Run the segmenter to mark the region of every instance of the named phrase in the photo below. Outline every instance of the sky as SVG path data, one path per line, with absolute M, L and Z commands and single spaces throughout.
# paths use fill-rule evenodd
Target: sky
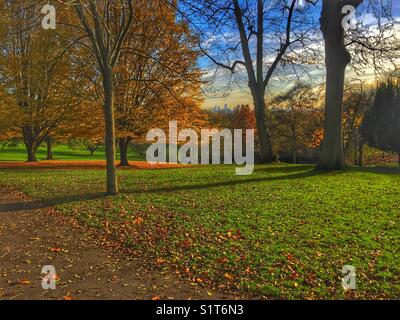
M 247 78 L 245 70 L 241 68 L 236 72 L 234 76 L 228 70 L 221 70 L 217 72 L 215 66 L 208 58 L 204 57 L 199 60 L 199 64 L 205 73 L 204 79 L 212 83 L 204 88 L 205 94 L 205 100 L 202 107 L 208 109 L 217 106 L 223 107 L 226 103 L 230 108 L 240 104 L 253 104 L 247 85 Z M 277 71 L 277 76 L 273 77 L 267 90 L 268 94 L 273 96 L 287 89 L 296 82 L 297 77 L 291 76 L 288 70 L 281 69 Z M 320 65 L 312 68 L 308 68 L 307 73 L 302 80 L 308 81 L 313 85 L 323 84 L 325 80 L 325 69 L 322 63 Z M 364 74 L 360 76 L 354 72 L 350 65 L 346 72 L 347 81 L 353 78 L 361 78 L 371 82 L 375 80 L 375 74 L 372 68 L 364 69 Z M 376 19 L 374 19 L 372 14 L 368 13 L 368 10 L 365 5 L 357 10 L 358 19 L 369 25 L 373 28 L 376 23 Z M 393 0 L 391 4 L 392 6 L 392 15 L 400 21 L 400 0 Z M 313 44 L 323 52 L 324 49 L 322 39 L 320 39 Z M 320 14 L 320 7 L 313 8 L 313 13 L 317 19 Z M 275 46 L 267 40 L 264 46 Z M 265 60 L 271 59 L 271 55 L 266 54 Z M 396 33 L 400 37 L 400 27 Z

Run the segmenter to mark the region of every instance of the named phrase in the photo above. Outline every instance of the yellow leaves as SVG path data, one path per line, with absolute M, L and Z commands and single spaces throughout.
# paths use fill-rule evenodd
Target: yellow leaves
M 243 237 L 240 230 L 238 228 L 236 231 L 230 230 L 228 230 L 227 234 L 227 238 L 229 238 L 235 240 L 243 239 Z
M 307 146 L 312 148 L 316 148 L 320 147 L 321 144 L 323 140 L 324 136 L 324 129 L 322 128 L 318 128 L 312 133 L 312 137 L 311 141 Z
M 156 261 L 157 266 L 158 265 L 162 265 L 165 264 L 166 260 L 162 258 L 157 258 Z
M 225 272 L 224 277 L 230 281 L 233 281 L 234 280 L 234 276 L 228 273 L 226 273 Z
M 202 279 L 198 277 L 199 278 L 193 278 L 191 283 L 190 283 L 192 286 L 196 286 L 203 283 L 204 282 L 203 279 Z
M 19 282 L 19 284 L 23 285 L 27 285 L 31 284 L 31 281 L 26 279 L 21 279 Z
M 152 298 L 153 301 L 161 300 L 161 297 L 159 296 L 155 296 L 153 297 Z

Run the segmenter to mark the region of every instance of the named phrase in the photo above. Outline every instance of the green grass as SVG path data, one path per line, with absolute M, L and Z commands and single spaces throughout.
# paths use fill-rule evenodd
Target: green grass
M 103 196 L 105 174 L 102 170 L 80 171 L 52 171 L 0 172 L 0 184 L 16 186 L 32 196 L 54 205 L 68 215 L 73 215 L 83 223 L 96 228 L 107 229 L 108 233 L 140 253 L 151 263 L 158 264 L 160 268 L 174 268 L 184 277 L 230 289 L 270 298 L 327 298 L 331 299 L 354 298 L 398 298 L 400 294 L 400 233 L 399 229 L 400 207 L 400 170 L 396 168 L 372 168 L 362 169 L 350 168 L 343 172 L 328 173 L 315 171 L 312 166 L 262 165 L 250 176 L 235 176 L 232 166 L 209 166 L 197 168 L 133 171 L 119 171 L 121 194 L 112 198 Z M 353 265 L 356 269 L 358 289 L 346 293 L 341 286 L 341 270 L 344 265 Z
M 90 152 L 84 148 L 72 149 L 66 145 L 58 145 L 53 148 L 53 154 L 55 160 L 81 160 L 79 161 L 88 160 L 105 160 L 105 152 L 104 147 L 99 147 L 91 157 Z M 23 145 L 19 145 L 15 147 L 0 148 L 0 161 L 26 161 L 27 159 L 26 149 Z M 38 149 L 37 156 L 38 160 L 45 160 L 47 156 L 47 150 L 45 144 Z M 137 153 L 130 149 L 129 152 L 129 160 L 134 161 L 140 161 L 144 159 L 141 155 Z

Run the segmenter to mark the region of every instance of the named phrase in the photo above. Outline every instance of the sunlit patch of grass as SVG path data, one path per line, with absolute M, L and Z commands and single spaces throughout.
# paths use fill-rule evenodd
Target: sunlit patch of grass
M 105 160 L 105 154 L 104 147 L 99 147 L 92 156 L 89 151 L 81 148 L 72 149 L 66 145 L 56 145 L 53 149 L 53 155 L 55 160 Z M 27 161 L 27 153 L 25 147 L 22 145 L 17 145 L 19 146 L 0 148 L 0 161 Z M 39 149 L 37 153 L 37 160 L 45 160 L 47 157 L 47 150 L 44 144 Z M 129 158 L 131 161 L 138 160 L 142 160 L 145 158 L 131 149 L 129 149 Z

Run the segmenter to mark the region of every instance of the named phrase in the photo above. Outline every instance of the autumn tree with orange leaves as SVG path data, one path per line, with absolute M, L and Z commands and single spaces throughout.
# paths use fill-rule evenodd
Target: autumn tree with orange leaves
M 199 54 L 195 49 L 196 41 L 185 23 L 177 22 L 173 10 L 164 3 L 156 1 L 137 1 L 134 5 L 134 21 L 126 41 L 126 49 L 122 52 L 119 65 L 116 70 L 115 85 L 115 97 L 116 127 L 121 157 L 120 166 L 128 166 L 128 146 L 131 141 L 144 141 L 147 131 L 154 127 L 167 129 L 169 121 L 176 120 L 180 127 L 196 128 L 204 124 L 204 114 L 200 111 L 201 96 L 200 98 L 201 73 L 196 66 L 196 60 Z
M 36 161 L 36 152 L 44 140 L 49 137 L 55 129 L 63 123 L 70 122 L 71 117 L 80 106 L 80 99 L 79 94 L 82 90 L 83 86 L 78 77 L 77 62 L 70 53 L 70 43 L 64 40 L 63 36 L 53 30 L 44 30 L 38 22 L 42 20 L 40 10 L 43 5 L 40 1 L 0 1 L 2 19 L 0 25 L 1 51 L 0 68 L 1 72 L 0 83 L 1 96 L 9 101 L 6 105 L 2 101 L 2 107 L 7 109 L 6 114 L 12 113 L 12 123 L 8 123 L 7 131 L 22 137 L 26 147 L 29 161 Z

